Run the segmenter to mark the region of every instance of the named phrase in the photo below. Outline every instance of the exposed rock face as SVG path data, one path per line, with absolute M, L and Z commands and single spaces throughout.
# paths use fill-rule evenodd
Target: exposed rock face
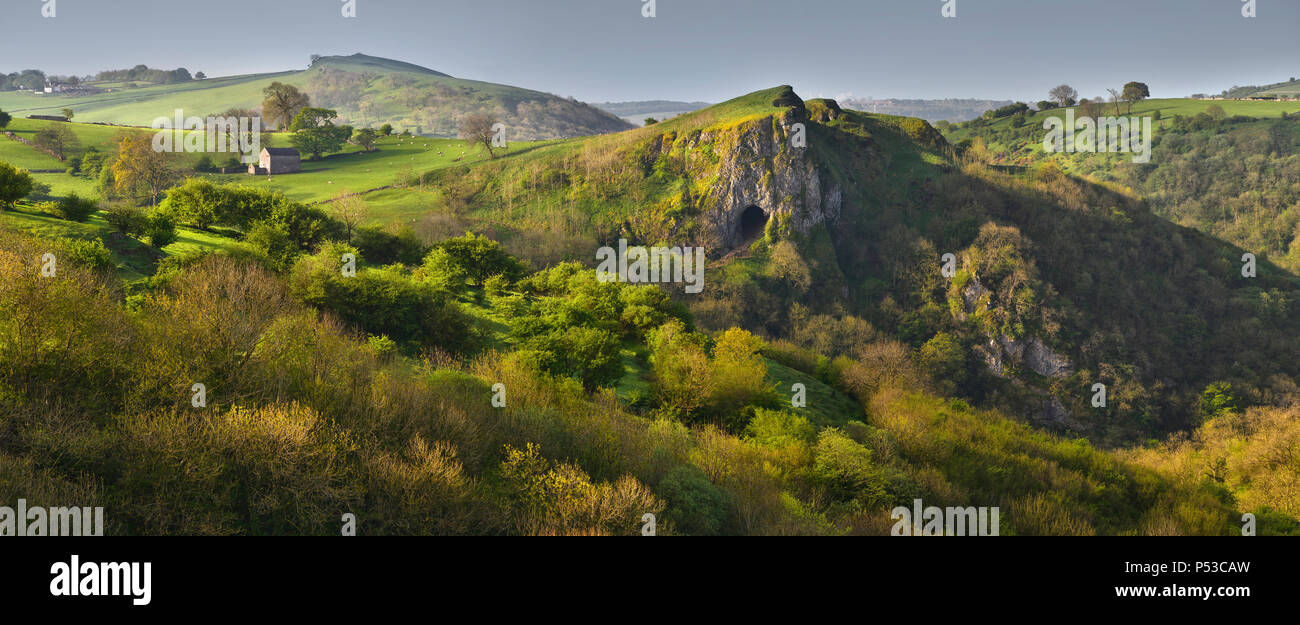
M 1050 396 L 1043 402 L 1041 410 L 1034 417 L 1040 421 L 1044 421 L 1054 426 L 1071 429 L 1079 429 L 1079 425 L 1058 398 Z
M 1066 378 L 1071 372 L 1071 364 L 1068 358 L 1051 350 L 1040 338 L 1033 336 L 1017 339 L 1003 335 L 988 339 L 986 344 L 976 346 L 977 352 L 995 375 L 1006 377 L 1006 363 L 1021 365 L 1041 375 L 1051 378 Z M 972 277 L 962 292 L 965 310 L 959 317 L 964 320 L 966 314 L 973 314 L 982 306 L 987 305 L 984 298 L 989 292 L 976 277 Z
M 741 244 L 741 216 L 749 205 L 759 207 L 769 220 L 778 219 L 799 233 L 806 233 L 816 224 L 838 220 L 842 210 L 842 189 L 817 167 L 807 148 L 791 147 L 790 137 L 794 123 L 812 124 L 806 118 L 806 110 L 801 106 L 786 110 L 782 115 L 757 119 L 726 130 L 702 132 L 691 147 L 710 143 L 727 148 L 722 150 L 716 178 L 704 199 L 706 222 L 715 240 L 727 251 Z M 731 136 L 718 137 L 721 132 Z
M 1039 337 L 1030 336 L 1019 339 L 1001 335 L 986 338 L 984 343 L 975 346 L 974 350 L 992 373 L 1003 378 L 1011 378 L 1010 367 L 1022 367 L 1045 377 L 1055 379 L 1068 377 L 1072 371 L 1070 362 L 1068 358 L 1051 350 Z M 1076 430 L 1081 429 L 1060 399 L 1042 390 L 1035 390 L 1034 394 L 1042 398 L 1027 406 L 1028 417 L 1055 427 Z M 962 320 L 989 305 L 989 291 L 976 277 L 972 277 L 962 290 L 964 309 L 955 314 Z M 1025 386 L 1023 380 L 1016 383 Z

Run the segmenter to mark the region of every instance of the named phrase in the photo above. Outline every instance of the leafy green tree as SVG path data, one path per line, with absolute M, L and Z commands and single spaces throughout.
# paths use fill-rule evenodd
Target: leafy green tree
M 300 111 L 310 103 L 309 97 L 293 86 L 276 81 L 263 90 L 264 100 L 262 104 L 263 117 L 270 123 L 277 124 L 280 129 L 288 128 Z
M 65 125 L 56 123 L 49 125 L 37 132 L 33 140 L 36 145 L 52 152 L 62 161 L 68 152 L 79 145 L 79 141 L 74 133 Z
M 5 128 L 12 120 L 12 116 L 0 109 L 0 129 Z
M 1149 87 L 1145 84 L 1140 82 L 1128 82 L 1123 86 L 1122 97 L 1128 104 L 1128 112 L 1131 112 L 1132 104 L 1150 97 Z
M 455 262 L 464 268 L 470 280 L 476 284 L 481 284 L 489 277 L 500 274 L 512 282 L 522 277 L 526 270 L 521 262 L 501 248 L 499 243 L 484 236 L 466 232 L 464 236 L 447 239 L 439 243 L 435 247 L 445 250 Z
M 25 197 L 33 190 L 33 180 L 28 172 L 16 168 L 8 163 L 0 161 L 0 207 L 11 207 L 19 200 Z
M 466 270 L 447 250 L 435 247 L 426 254 L 419 272 L 420 279 L 441 291 L 455 293 L 464 292 L 468 275 Z
M 294 118 L 290 130 L 294 133 L 290 140 L 291 145 L 302 152 L 310 154 L 312 160 L 318 160 L 325 152 L 338 152 L 353 134 L 352 126 L 335 126 L 332 120 L 338 116 L 336 110 L 312 107 L 305 107 L 300 110 Z
M 368 128 L 363 128 L 355 131 L 351 139 L 351 142 L 361 147 L 367 152 L 371 152 L 375 151 L 375 146 L 378 136 L 375 130 Z
M 1234 395 L 1232 385 L 1227 382 L 1216 382 L 1207 386 L 1202 393 L 1200 401 L 1200 409 L 1202 418 L 1207 420 L 1226 415 L 1239 412 L 1241 408 L 1240 400 Z
M 393 126 L 389 123 L 385 123 L 380 127 L 379 132 L 384 136 L 391 136 L 394 130 Z

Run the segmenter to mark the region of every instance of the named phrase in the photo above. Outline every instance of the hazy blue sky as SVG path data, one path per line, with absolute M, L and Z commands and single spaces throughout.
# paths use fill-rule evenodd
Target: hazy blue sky
M 642 0 L 356 0 L 357 18 L 343 19 L 340 0 L 55 0 L 56 18 L 41 18 L 41 7 L 51 0 L 0 0 L 0 72 L 34 68 L 57 74 L 83 74 L 144 64 L 168 69 L 180 66 L 212 76 L 305 68 L 310 54 L 367 54 L 405 60 L 461 77 L 528 87 L 590 101 L 652 99 L 717 101 L 776 84 L 792 84 L 803 97 L 844 95 L 917 98 L 972 97 L 1038 101 L 1054 85 L 1067 82 L 1089 97 L 1133 79 L 1148 82 L 1155 97 L 1220 91 L 1235 84 L 1264 84 L 1300 75 L 1300 0 L 1257 0 L 1257 18 L 1242 18 L 1242 0 L 956 0 L 957 18 L 945 19 L 939 14 L 945 0 L 657 0 L 655 18 L 642 17 Z

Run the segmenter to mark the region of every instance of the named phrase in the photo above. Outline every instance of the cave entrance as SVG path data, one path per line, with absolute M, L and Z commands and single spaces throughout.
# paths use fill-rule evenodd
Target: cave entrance
M 745 245 L 752 242 L 762 236 L 768 220 L 767 214 L 759 207 L 755 205 L 750 205 L 743 212 L 740 219 L 738 232 L 741 245 Z

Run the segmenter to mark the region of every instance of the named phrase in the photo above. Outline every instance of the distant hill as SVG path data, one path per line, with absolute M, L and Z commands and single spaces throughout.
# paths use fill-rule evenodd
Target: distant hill
M 342 124 L 376 127 L 385 123 L 426 136 L 456 137 L 460 118 L 470 112 L 494 113 L 507 125 L 509 140 L 555 139 L 598 134 L 628 129 L 632 125 L 599 109 L 577 101 L 537 91 L 486 82 L 462 79 L 406 62 L 357 54 L 349 56 L 319 57 L 307 70 L 225 77 L 72 96 L 10 92 L 0 93 L 0 108 L 18 116 L 56 113 L 64 108 L 73 108 L 79 121 L 145 126 L 158 116 L 171 116 L 176 108 L 189 115 L 205 116 L 233 108 L 260 108 L 263 88 L 275 81 L 295 85 L 311 96 L 312 104 L 338 110 Z
M 1207 94 L 1193 94 L 1192 98 L 1220 97 L 1233 99 L 1238 98 L 1247 98 L 1261 96 L 1272 96 L 1278 98 L 1293 98 L 1300 97 L 1300 81 L 1293 77 L 1287 81 L 1261 86 L 1234 86 L 1214 96 Z
M 710 103 L 702 102 L 689 102 L 658 100 L 646 101 L 608 102 L 592 104 L 596 107 L 613 114 L 633 124 L 640 126 L 644 124 L 645 118 L 652 117 L 661 121 L 684 113 L 691 112 L 707 107 Z
M 1012 104 L 1011 100 L 949 99 L 935 100 L 913 99 L 878 99 L 848 98 L 839 101 L 842 107 L 867 112 L 920 118 L 932 122 L 946 120 L 952 122 L 964 121 L 981 116 L 985 111 Z

